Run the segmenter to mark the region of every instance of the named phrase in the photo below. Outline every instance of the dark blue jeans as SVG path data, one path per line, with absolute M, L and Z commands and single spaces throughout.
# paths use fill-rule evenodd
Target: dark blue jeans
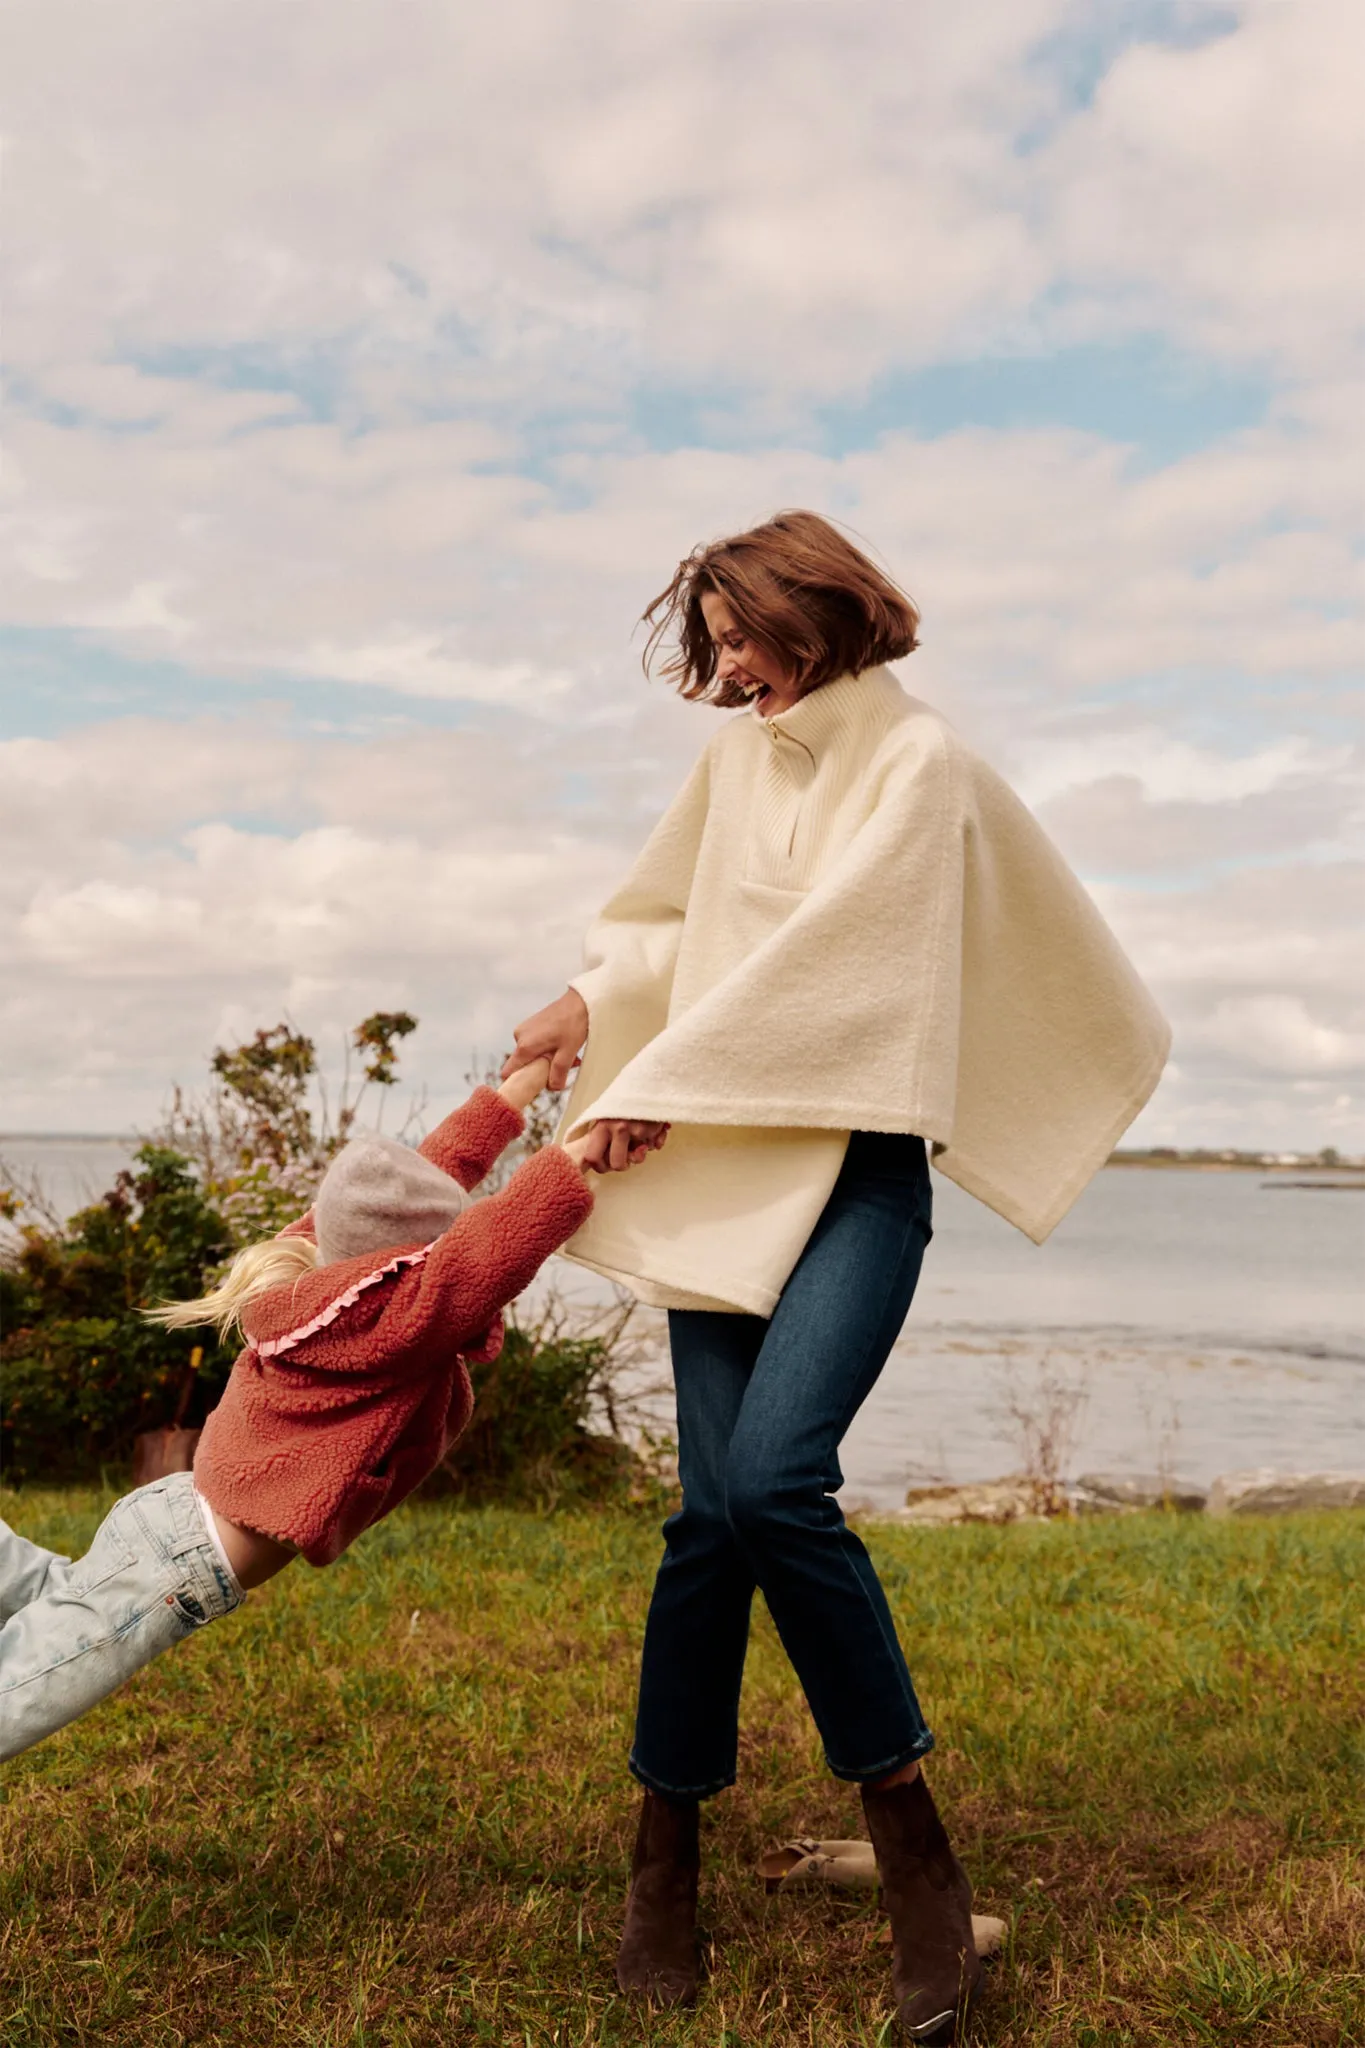
M 882 1588 L 861 1540 L 847 1527 L 834 1495 L 843 1483 L 838 1446 L 881 1371 L 909 1308 L 931 1231 L 931 1193 L 924 1143 L 917 1137 L 853 1133 L 839 1179 L 771 1318 L 724 1312 L 670 1311 L 683 1504 L 664 1526 L 665 1549 L 647 1621 L 631 1769 L 647 1787 L 670 1796 L 706 1797 L 735 1782 L 739 1701 L 754 1586 L 761 1590 L 816 1721 L 831 1771 L 848 1780 L 875 1779 L 928 1752 L 934 1743 L 917 1701 Z

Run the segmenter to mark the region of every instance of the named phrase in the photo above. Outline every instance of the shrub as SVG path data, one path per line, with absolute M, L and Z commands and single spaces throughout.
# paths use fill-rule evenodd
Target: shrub
M 103 1199 L 75 1215 L 61 1233 L 27 1228 L 12 1261 L 0 1269 L 0 1368 L 4 1397 L 0 1410 L 0 1457 L 9 1480 L 85 1477 L 130 1458 L 134 1435 L 170 1419 L 194 1349 L 201 1353 L 189 1422 L 198 1422 L 220 1394 L 234 1354 L 211 1336 L 161 1330 L 141 1317 L 140 1307 L 163 1298 L 194 1295 L 232 1248 L 228 1225 L 204 1197 L 187 1160 L 166 1148 L 147 1143 L 136 1154 L 136 1170 L 121 1172 Z
M 476 1402 L 473 1420 L 436 1477 L 433 1490 L 456 1490 L 472 1498 L 545 1502 L 629 1492 L 635 1475 L 636 1460 L 620 1439 L 593 1432 L 588 1426 L 594 1393 L 611 1361 L 604 1338 L 551 1335 L 509 1321 L 502 1351 L 493 1363 L 472 1368 Z

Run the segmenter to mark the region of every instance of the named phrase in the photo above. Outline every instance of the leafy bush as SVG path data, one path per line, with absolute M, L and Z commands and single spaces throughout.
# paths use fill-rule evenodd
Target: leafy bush
M 9 1480 L 86 1476 L 131 1456 L 134 1435 L 170 1420 L 194 1349 L 200 1353 L 189 1424 L 197 1423 L 220 1394 L 234 1355 L 211 1335 L 163 1331 L 140 1316 L 140 1307 L 164 1298 L 192 1296 L 233 1248 L 223 1216 L 205 1199 L 188 1161 L 168 1149 L 147 1143 L 136 1153 L 137 1170 L 121 1172 L 103 1200 L 74 1215 L 62 1233 L 26 1228 L 14 1258 L 0 1270 L 0 1372 L 4 1379 L 0 1417 L 0 1459 Z
M 588 1426 L 595 1390 L 610 1366 L 610 1348 L 601 1336 L 577 1338 L 524 1328 L 509 1321 L 502 1350 L 495 1362 L 471 1368 L 476 1400 L 473 1420 L 432 1483 L 434 1492 L 453 1488 L 473 1498 L 546 1503 L 589 1496 L 597 1498 L 630 1491 L 636 1476 L 636 1459 L 620 1439 L 591 1431 Z

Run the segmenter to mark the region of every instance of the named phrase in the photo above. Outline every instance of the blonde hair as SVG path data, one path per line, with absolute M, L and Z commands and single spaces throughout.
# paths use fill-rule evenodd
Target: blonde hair
M 321 1263 L 317 1246 L 305 1236 L 276 1237 L 248 1247 L 237 1253 L 219 1283 L 200 1298 L 182 1302 L 166 1302 L 144 1312 L 148 1319 L 168 1329 L 180 1329 L 211 1323 L 221 1340 L 238 1325 L 248 1302 L 269 1290 L 290 1281 L 296 1282 Z

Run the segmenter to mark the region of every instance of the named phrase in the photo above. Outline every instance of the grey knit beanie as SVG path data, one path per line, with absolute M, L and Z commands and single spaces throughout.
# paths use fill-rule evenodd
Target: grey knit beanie
M 320 1259 L 324 1265 L 398 1246 L 433 1240 L 444 1232 L 471 1200 L 459 1183 L 401 1141 L 375 1135 L 353 1139 L 332 1159 L 314 1201 L 314 1218 Z

